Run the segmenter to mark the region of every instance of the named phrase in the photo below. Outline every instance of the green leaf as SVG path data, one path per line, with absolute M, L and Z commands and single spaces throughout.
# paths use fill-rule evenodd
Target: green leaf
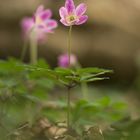
M 89 79 L 81 80 L 81 82 L 90 82 L 99 81 L 107 79 L 110 79 L 106 77 L 100 78 L 95 78 L 97 77 Z
M 101 106 L 106 107 L 110 105 L 111 103 L 111 99 L 107 96 L 104 97 L 97 101 L 97 104 L 98 102 Z
M 44 68 L 48 69 L 49 67 L 48 63 L 45 63 L 47 62 L 43 59 L 39 59 L 36 65 L 38 67 Z
M 55 72 L 59 75 L 66 75 L 64 76 L 69 75 L 73 75 L 74 71 L 72 69 L 64 68 L 59 68 L 59 67 L 55 69 Z
M 53 80 L 46 78 L 40 78 L 36 80 L 36 84 L 41 88 L 46 89 L 52 89 L 54 87 L 54 83 Z M 45 89 L 45 91 L 46 91 L 46 90 Z
M 97 68 L 90 67 L 88 68 L 82 68 L 77 70 L 77 71 L 80 75 L 83 74 L 88 73 L 99 74 L 99 73 L 103 74 L 108 73 L 112 73 L 112 70 L 108 70 Z
M 126 108 L 126 104 L 122 102 L 117 102 L 112 104 L 113 109 L 117 110 L 115 109 L 120 110 L 121 110 Z

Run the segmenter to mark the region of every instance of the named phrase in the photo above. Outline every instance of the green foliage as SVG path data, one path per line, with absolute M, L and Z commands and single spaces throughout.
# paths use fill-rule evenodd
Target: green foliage
M 29 70 L 25 69 L 24 64 L 14 59 L 9 59 L 9 61 L 1 61 L 0 64 L 0 78 L 1 76 L 0 83 L 1 92 L 0 90 L 1 99 L 2 98 L 6 97 L 4 96 L 10 97 L 14 95 L 15 96 L 23 96 L 28 98 L 26 99 L 32 99 L 28 97 L 31 96 L 29 97 L 33 96 L 37 100 L 43 100 L 47 99 L 47 94 L 52 88 L 53 90 L 54 85 L 53 81 L 50 79 L 45 77 L 45 73 L 41 73 L 38 71 L 27 71 Z M 37 65 L 38 66 L 46 68 L 50 67 L 44 61 L 44 60 L 40 60 Z
M 73 108 L 72 115 L 72 121 L 74 125 L 73 127 L 75 128 L 76 126 L 80 131 L 81 126 L 97 124 L 103 122 L 108 122 L 108 123 L 122 119 L 126 114 L 125 110 L 124 112 L 126 105 L 124 103 L 118 102 L 112 102 L 110 98 L 108 97 L 104 97 L 100 99 L 93 102 L 85 100 L 79 100 L 79 101 L 75 103 L 75 107 Z M 120 103 L 123 107 L 124 108 L 119 108 L 119 110 L 116 109 L 115 111 L 114 106 L 120 105 Z
M 122 120 L 117 122 L 116 123 L 112 125 L 110 129 L 106 129 L 104 132 L 105 140 L 139 140 L 140 136 L 140 122 L 139 118 L 138 120 L 131 120 L 130 118 L 126 118 Z
M 50 79 L 45 77 L 43 72 L 42 74 L 38 71 L 29 71 L 25 69 L 24 64 L 23 64 L 17 60 L 12 58 L 11 58 L 7 61 L 0 61 L 0 132 L 2 132 L 4 136 L 6 136 L 10 133 L 21 123 L 28 121 L 31 125 L 35 119 L 41 115 L 41 108 L 39 107 L 41 103 L 46 101 L 47 100 L 49 95 L 48 93 L 52 90 L 54 86 L 54 82 Z M 40 60 L 37 65 L 38 66 L 42 67 L 47 68 L 49 67 L 47 63 L 43 60 Z M 3 140 L 5 139 L 7 140 L 7 138 L 2 138 Z
M 58 120 L 65 120 L 65 112 L 67 108 L 67 104 L 65 100 L 59 98 L 49 105 L 48 104 L 51 97 L 51 92 L 56 85 L 63 85 L 68 88 L 72 88 L 83 83 L 87 83 L 107 79 L 109 78 L 104 75 L 113 71 L 104 69 L 94 68 L 85 68 L 71 69 L 59 68 L 51 69 L 47 63 L 43 60 L 39 60 L 36 65 L 32 65 L 24 64 L 20 62 L 15 59 L 10 59 L 7 61 L 0 61 L 0 135 L 2 140 L 6 140 L 10 137 L 19 133 L 23 135 L 27 133 L 24 129 L 20 132 L 17 128 L 23 123 L 28 122 L 31 128 L 37 119 L 43 116 L 47 116 L 47 118 L 53 122 L 55 122 Z M 71 113 L 72 128 L 78 132 L 77 139 L 73 136 L 69 135 L 65 135 L 62 139 L 79 140 L 90 140 L 94 138 L 96 140 L 102 140 L 107 138 L 109 140 L 110 137 L 119 138 L 123 135 L 119 134 L 119 137 L 115 130 L 115 132 L 111 132 L 111 136 L 108 134 L 108 130 L 104 131 L 104 136 L 103 136 L 99 127 L 90 127 L 90 129 L 84 133 L 82 137 L 80 135 L 84 129 L 85 126 L 92 126 L 105 121 L 109 122 L 113 122 L 122 119 L 125 113 L 123 113 L 125 106 L 122 102 L 114 102 L 107 96 L 93 101 L 83 100 L 76 101 L 72 105 L 72 115 Z M 29 132 L 31 130 L 25 129 Z M 28 139 L 30 140 L 31 135 Z M 14 137 L 10 139 L 15 139 Z
M 67 87 L 71 88 L 81 83 L 85 82 L 85 83 L 97 81 L 101 80 L 108 79 L 108 77 L 103 77 L 101 76 L 107 73 L 112 73 L 112 70 L 108 70 L 96 68 L 82 68 L 74 69 L 66 68 L 68 69 L 64 68 L 55 68 L 54 70 L 48 69 L 50 68 L 46 68 L 35 66 L 31 66 L 25 65 L 25 68 L 31 71 L 39 71 L 43 72 L 43 71 L 47 73 L 47 76 L 53 78 L 53 80 L 56 80 L 57 82 L 62 84 L 66 86 Z
M 70 86 L 78 84 L 85 82 L 86 82 L 86 83 L 95 81 L 102 80 L 106 79 L 106 77 L 97 77 L 106 73 L 110 73 L 112 72 L 111 70 L 107 70 L 96 68 L 81 68 L 73 70 L 71 69 L 57 68 L 58 69 L 55 69 L 56 74 L 57 72 L 57 76 L 58 76 L 60 81 L 63 81 L 61 82 L 66 84 L 65 85 L 69 86 L 67 85 L 72 85 Z

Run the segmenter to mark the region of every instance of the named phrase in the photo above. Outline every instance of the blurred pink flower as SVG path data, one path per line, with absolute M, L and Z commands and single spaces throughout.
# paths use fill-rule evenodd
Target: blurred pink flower
M 79 4 L 76 8 L 73 0 L 66 0 L 65 5 L 65 6 L 60 8 L 59 12 L 61 19 L 60 21 L 62 21 L 60 22 L 66 26 L 76 25 L 80 25 L 86 22 L 88 18 L 88 16 L 83 14 L 86 12 L 87 8 L 87 6 L 83 3 Z
M 29 36 L 29 34 L 34 25 L 34 23 L 33 18 L 29 17 L 25 17 L 21 20 L 22 34 L 24 39 L 28 38 Z
M 24 39 L 28 38 L 29 37 L 31 32 L 32 32 L 34 36 L 37 40 L 41 40 L 45 38 L 46 33 L 53 33 L 53 30 L 57 27 L 57 23 L 56 20 L 51 19 L 52 15 L 52 14 L 51 10 L 47 9 L 48 10 L 44 9 L 44 5 L 43 7 L 42 5 L 38 7 L 33 17 L 26 17 L 22 19 L 21 24 L 23 35 Z
M 58 59 L 58 66 L 66 68 L 69 67 L 69 58 L 68 54 L 63 54 L 59 56 Z M 70 62 L 71 67 L 72 66 L 75 66 L 77 63 L 77 57 L 73 54 L 71 54 L 70 59 L 71 64 Z

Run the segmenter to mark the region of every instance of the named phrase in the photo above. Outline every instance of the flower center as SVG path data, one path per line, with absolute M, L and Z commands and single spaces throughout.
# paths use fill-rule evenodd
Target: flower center
M 69 20 L 72 21 L 76 20 L 75 19 L 75 17 L 74 16 L 70 16 Z
M 67 23 L 71 24 L 75 22 L 77 18 L 76 15 L 71 15 L 66 18 Z
M 40 17 L 36 17 L 36 23 L 37 25 L 42 24 L 42 19 Z

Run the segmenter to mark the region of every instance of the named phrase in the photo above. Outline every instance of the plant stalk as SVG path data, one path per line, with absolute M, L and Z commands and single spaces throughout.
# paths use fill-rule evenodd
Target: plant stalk
M 69 66 L 70 68 L 71 62 L 71 38 L 72 30 L 72 26 L 70 26 L 69 30 L 68 43 L 68 54 Z
M 27 40 L 25 40 L 24 43 L 22 50 L 20 59 L 22 63 L 23 60 L 24 62 L 24 59 L 27 49 L 28 46 L 27 43 L 28 45 Z
M 70 92 L 71 88 L 69 86 L 68 88 L 67 101 L 67 128 L 69 132 L 70 128 L 70 113 L 71 109 L 70 104 Z M 70 69 L 71 61 L 71 37 L 72 31 L 72 27 L 71 25 L 69 29 L 68 42 L 68 63 L 69 61 L 68 65 L 69 63 L 69 67 Z
M 68 88 L 67 101 L 67 124 L 68 132 L 70 129 L 70 110 L 71 112 L 70 103 L 70 88 Z
M 36 37 L 32 34 L 31 33 L 30 42 L 30 63 L 32 64 L 36 64 L 37 62 L 38 56 L 38 52 L 37 41 Z

